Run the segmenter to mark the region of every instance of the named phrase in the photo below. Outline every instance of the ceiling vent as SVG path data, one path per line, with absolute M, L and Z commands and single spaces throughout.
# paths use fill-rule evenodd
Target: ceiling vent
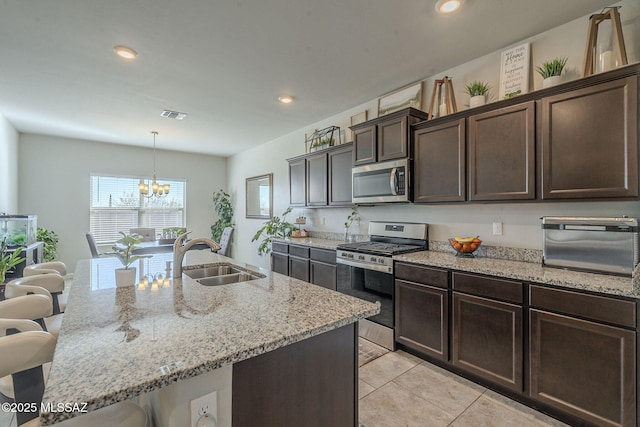
M 164 110 L 163 112 L 162 110 L 161 116 L 164 117 L 179 120 L 183 120 L 186 116 L 188 114 L 175 111 L 168 110 Z

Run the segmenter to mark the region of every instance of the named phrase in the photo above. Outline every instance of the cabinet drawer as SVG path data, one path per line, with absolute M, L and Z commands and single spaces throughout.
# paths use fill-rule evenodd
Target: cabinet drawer
M 402 263 L 396 263 L 394 268 L 395 278 L 444 288 L 448 288 L 449 282 L 448 271 L 445 270 Z
M 273 252 L 284 253 L 288 253 L 288 249 L 289 245 L 286 243 L 276 242 L 272 242 L 272 250 Z
M 571 291 L 532 285 L 530 288 L 530 306 L 560 313 L 618 325 L 631 328 L 636 328 L 636 319 L 635 304 L 633 301 L 629 301 Z
M 522 283 L 513 281 L 489 277 L 453 272 L 453 289 L 459 291 L 489 298 L 497 299 L 514 303 L 523 303 L 523 287 Z
M 289 253 L 294 256 L 309 258 L 309 247 L 304 246 L 290 245 L 289 246 Z
M 313 260 L 331 264 L 336 264 L 336 251 L 322 249 L 314 248 L 310 248 L 310 258 Z

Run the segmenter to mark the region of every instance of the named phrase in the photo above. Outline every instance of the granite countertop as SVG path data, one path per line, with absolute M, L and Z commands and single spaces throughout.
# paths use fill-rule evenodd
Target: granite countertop
M 165 270 L 172 257 L 171 253 L 160 254 L 136 262 L 139 280 L 144 275 L 162 274 L 164 287 L 140 289 L 136 287 L 115 288 L 114 269 L 122 267 L 116 258 L 105 258 L 79 261 L 76 269 L 61 330 L 43 399 L 44 403 L 86 403 L 89 411 L 157 389 L 174 382 L 214 370 L 346 325 L 378 313 L 377 305 L 295 279 L 243 264 L 205 250 L 193 250 L 186 253 L 184 265 L 197 265 L 229 262 L 263 274 L 266 278 L 221 286 L 205 287 L 184 275 L 179 279 L 164 279 L 172 276 Z M 80 414 L 65 412 L 41 412 L 42 425 L 50 425 Z
M 459 271 L 483 274 L 512 279 L 543 284 L 555 285 L 564 287 L 636 298 L 640 297 L 640 289 L 633 285 L 631 277 L 625 277 L 583 272 L 577 272 L 548 267 L 544 267 L 539 263 L 533 263 L 500 259 L 482 258 L 466 258 L 456 257 L 453 253 L 429 251 L 423 251 L 394 256 L 394 260 L 445 268 Z
M 336 250 L 338 245 L 345 243 L 347 243 L 343 240 L 335 240 L 312 237 L 306 237 L 302 238 L 276 238 L 272 240 L 286 243 L 290 244 L 294 244 L 313 247 L 318 248 L 332 250 Z

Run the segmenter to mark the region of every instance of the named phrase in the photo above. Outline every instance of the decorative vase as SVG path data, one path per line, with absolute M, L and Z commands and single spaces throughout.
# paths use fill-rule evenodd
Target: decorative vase
M 486 104 L 486 96 L 484 95 L 476 95 L 478 96 L 474 96 L 470 97 L 470 105 L 469 103 L 470 108 L 481 106 Z
M 347 243 L 349 240 L 349 229 L 345 227 L 344 238 L 344 239 Z
M 136 279 L 136 267 L 127 269 L 123 268 L 117 269 L 115 271 L 116 286 L 119 287 L 134 286 Z
M 562 83 L 562 76 L 552 76 L 544 79 L 543 78 L 542 84 L 543 88 L 546 88 L 554 86 L 559 84 Z

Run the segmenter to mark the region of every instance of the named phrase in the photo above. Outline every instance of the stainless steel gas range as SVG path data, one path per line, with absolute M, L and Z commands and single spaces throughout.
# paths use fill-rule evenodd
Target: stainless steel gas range
M 340 244 L 337 248 L 338 278 L 337 291 L 372 302 L 379 302 L 381 307 L 380 313 L 366 320 L 360 321 L 359 329 L 361 336 L 391 350 L 394 350 L 394 310 L 393 255 L 424 250 L 428 249 L 428 224 L 371 221 L 369 225 L 369 241 Z

